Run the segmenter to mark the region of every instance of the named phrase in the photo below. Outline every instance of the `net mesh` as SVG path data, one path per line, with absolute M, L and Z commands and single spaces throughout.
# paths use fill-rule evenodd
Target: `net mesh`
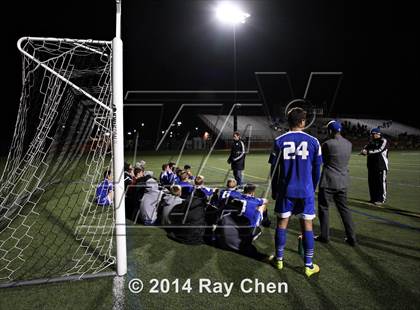
M 22 41 L 22 91 L 15 129 L 8 156 L 4 167 L 0 185 L 0 284 L 12 281 L 97 273 L 105 270 L 114 264 L 113 245 L 114 207 L 100 207 L 95 202 L 95 189 L 103 179 L 104 171 L 111 170 L 112 157 L 113 115 L 111 104 L 111 44 L 69 40 L 38 40 L 27 39 Z

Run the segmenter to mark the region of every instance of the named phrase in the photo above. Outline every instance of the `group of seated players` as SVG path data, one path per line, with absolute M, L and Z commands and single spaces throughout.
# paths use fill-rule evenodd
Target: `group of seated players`
M 204 177 L 200 175 L 194 176 L 189 165 L 185 165 L 182 170 L 172 162 L 163 164 L 159 179 L 154 178 L 152 172 L 145 170 L 144 161 L 133 166 L 127 163 L 125 165 L 124 180 L 126 189 L 125 193 L 126 217 L 135 223 L 161 226 L 166 229 L 170 238 L 186 244 L 200 244 L 204 242 L 214 244 L 226 249 L 240 252 L 245 255 L 261 260 L 266 258 L 264 254 L 258 252 L 252 243 L 261 233 L 260 225 L 266 226 L 270 225 L 266 209 L 267 199 L 255 197 L 256 185 L 248 184 L 238 189 L 235 179 L 228 179 L 225 188 L 211 188 L 204 185 Z M 112 184 L 109 171 L 107 171 L 103 182 L 98 186 L 96 195 L 98 205 L 106 206 L 112 203 Z

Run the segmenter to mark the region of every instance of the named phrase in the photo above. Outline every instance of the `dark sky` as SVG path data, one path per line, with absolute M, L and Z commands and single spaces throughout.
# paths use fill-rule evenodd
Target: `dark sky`
M 237 43 L 238 89 L 256 89 L 254 71 L 287 71 L 291 77 L 297 93 L 303 94 L 305 83 L 311 71 L 344 71 L 344 78 L 336 104 L 337 111 L 398 120 L 419 125 L 418 114 L 412 112 L 418 103 L 417 89 L 419 84 L 419 50 L 415 42 L 419 37 L 416 12 L 413 2 L 370 1 L 282 0 L 244 0 L 239 2 L 251 15 L 249 21 L 237 28 Z M 124 75 L 124 89 L 233 89 L 233 64 L 232 31 L 216 22 L 213 11 L 217 1 L 207 0 L 124 0 L 123 5 Z M 14 123 L 21 87 L 21 60 L 16 47 L 16 40 L 22 36 L 88 38 L 110 40 L 114 37 L 114 0 L 95 0 L 46 1 L 8 1 L 2 4 L 2 13 L 11 17 L 10 23 L 2 18 L 3 40 L 2 46 L 3 72 L 3 81 L 2 85 L 3 105 L 8 112 L 1 115 L 2 144 L 8 143 Z

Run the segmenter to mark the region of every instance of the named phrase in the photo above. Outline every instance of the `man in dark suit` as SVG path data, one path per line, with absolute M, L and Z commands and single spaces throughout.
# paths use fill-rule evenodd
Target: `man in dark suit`
M 335 204 L 341 217 L 344 227 L 346 235 L 345 242 L 354 247 L 357 243 L 354 226 L 351 213 L 347 206 L 347 188 L 349 184 L 349 176 L 348 165 L 352 150 L 352 144 L 346 139 L 341 136 L 341 125 L 337 120 L 332 120 L 327 125 L 329 139 L 322 144 L 323 168 L 319 187 L 318 202 L 318 210 L 321 229 L 321 234 L 314 239 L 323 242 L 329 242 L 329 207 Z
M 235 131 L 233 135 L 234 142 L 233 142 L 230 155 L 227 161 L 231 166 L 232 171 L 233 169 L 233 174 L 238 186 L 242 185 L 243 181 L 242 171 L 244 170 L 245 164 L 245 158 L 246 154 L 245 145 L 243 141 L 241 140 L 239 132 Z

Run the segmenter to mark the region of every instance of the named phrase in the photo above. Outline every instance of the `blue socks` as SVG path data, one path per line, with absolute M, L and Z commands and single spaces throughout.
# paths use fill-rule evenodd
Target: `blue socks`
M 304 261 L 306 267 L 313 267 L 312 259 L 314 254 L 314 236 L 313 231 L 305 231 L 303 234 Z M 275 240 L 276 256 L 277 260 L 283 260 L 284 250 L 287 238 L 287 229 L 276 228 L 275 236 Z
M 308 267 L 312 267 L 313 265 L 312 260 L 314 253 L 314 236 L 313 231 L 305 231 L 303 235 L 304 258 L 305 266 Z
M 275 239 L 276 256 L 277 260 L 283 260 L 284 248 L 286 243 L 287 235 L 287 230 L 285 229 L 280 228 L 276 228 Z

